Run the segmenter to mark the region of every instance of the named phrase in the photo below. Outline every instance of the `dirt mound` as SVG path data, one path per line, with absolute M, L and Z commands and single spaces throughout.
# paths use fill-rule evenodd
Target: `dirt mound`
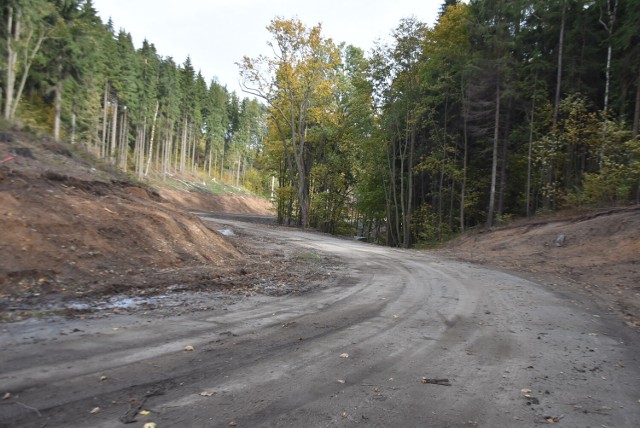
M 609 210 L 601 210 L 578 215 L 564 215 L 518 222 L 512 225 L 488 231 L 469 233 L 449 243 L 442 252 L 456 258 L 510 270 L 529 273 L 562 291 L 567 286 L 588 295 L 604 308 L 623 313 L 629 324 L 640 326 L 640 207 L 632 207 Z
M 219 279 L 243 275 L 240 268 L 246 261 L 246 257 L 222 235 L 211 229 L 198 218 L 181 210 L 155 190 L 133 182 L 107 169 L 97 169 L 81 151 L 43 139 L 36 141 L 27 133 L 4 133 L 11 136 L 0 141 L 0 222 L 2 237 L 0 243 L 0 312 L 40 303 L 86 296 L 155 289 L 163 285 L 190 284 L 200 289 L 220 287 L 225 281 Z M 252 286 L 236 280 L 236 286 Z M 217 201 L 222 210 L 226 207 Z
M 273 215 L 273 209 L 272 204 L 263 199 L 247 195 L 229 195 L 221 196 L 208 194 L 196 191 L 182 191 L 166 189 L 161 189 L 160 193 L 162 197 L 170 201 L 179 207 L 188 210 L 242 214 L 269 215 Z

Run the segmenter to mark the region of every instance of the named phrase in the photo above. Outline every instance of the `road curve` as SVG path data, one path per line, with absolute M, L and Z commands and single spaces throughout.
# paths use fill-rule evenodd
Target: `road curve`
M 558 422 L 563 427 L 636 427 L 640 418 L 640 334 L 623 326 L 618 316 L 589 308 L 543 286 L 509 274 L 440 258 L 423 252 L 385 248 L 302 231 L 270 228 L 229 220 L 217 220 L 246 234 L 268 234 L 287 250 L 328 254 L 343 260 L 348 272 L 335 286 L 296 296 L 246 298 L 231 306 L 179 317 L 157 317 L 147 314 L 120 315 L 106 320 L 37 320 L 0 326 L 0 394 L 12 394 L 0 403 L 0 427 L 123 427 L 129 408 L 148 410 L 151 414 L 132 416 L 137 427 L 153 420 L 159 427 L 321 427 L 326 426 L 525 427 Z M 424 383 L 424 379 L 448 380 L 448 384 Z

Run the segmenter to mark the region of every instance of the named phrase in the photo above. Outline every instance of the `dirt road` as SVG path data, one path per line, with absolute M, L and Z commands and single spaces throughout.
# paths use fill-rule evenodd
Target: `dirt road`
M 123 427 L 123 421 L 137 420 L 130 427 L 155 422 L 157 427 L 356 426 L 444 426 L 524 427 L 557 422 L 563 427 L 633 427 L 640 421 L 640 334 L 622 325 L 617 315 L 602 313 L 522 278 L 413 251 L 396 250 L 307 233 L 223 220 L 225 224 L 250 238 L 252 234 L 271 234 L 277 245 L 309 255 L 330 253 L 344 261 L 347 274 L 336 281 L 337 285 L 296 296 L 271 297 L 257 296 L 208 304 L 209 309 L 182 316 L 137 312 L 87 320 L 32 320 L 0 326 L 0 396 L 0 427 Z

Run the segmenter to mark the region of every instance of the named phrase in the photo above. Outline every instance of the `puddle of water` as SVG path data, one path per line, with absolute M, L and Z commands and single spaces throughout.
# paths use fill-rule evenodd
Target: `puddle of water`
M 70 303 L 65 305 L 65 308 L 75 310 L 88 310 L 92 308 L 93 307 L 89 304 L 83 303 L 77 303 L 73 302 L 75 303 Z
M 233 230 L 229 229 L 218 229 L 217 231 L 223 235 L 226 236 L 235 236 L 235 234 Z
M 164 306 L 178 306 L 183 302 L 170 298 L 173 296 L 165 295 L 159 295 L 161 296 L 139 297 L 115 296 L 106 301 L 98 302 L 93 304 L 77 302 L 71 302 L 66 304 L 64 308 L 76 310 L 95 310 L 118 309 L 134 309 L 143 306 L 157 306 L 161 304 Z

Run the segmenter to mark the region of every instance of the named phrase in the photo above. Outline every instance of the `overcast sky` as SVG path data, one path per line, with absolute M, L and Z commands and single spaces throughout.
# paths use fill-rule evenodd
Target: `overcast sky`
M 434 25 L 442 0 L 227 0 L 92 0 L 104 23 L 111 17 L 117 30 L 123 28 L 132 35 L 135 46 L 139 48 L 145 38 L 156 46 L 159 55 L 165 57 L 170 56 L 181 65 L 189 54 L 196 70 L 200 70 L 207 81 L 215 78 L 231 91 L 239 92 L 237 63 L 246 55 L 252 57 L 269 53 L 266 43 L 271 39 L 266 27 L 274 17 L 279 16 L 289 19 L 296 17 L 309 27 L 321 23 L 324 36 L 333 39 L 335 43 L 345 42 L 369 51 L 376 39 L 386 39 L 402 18 L 413 16 L 430 25 Z

